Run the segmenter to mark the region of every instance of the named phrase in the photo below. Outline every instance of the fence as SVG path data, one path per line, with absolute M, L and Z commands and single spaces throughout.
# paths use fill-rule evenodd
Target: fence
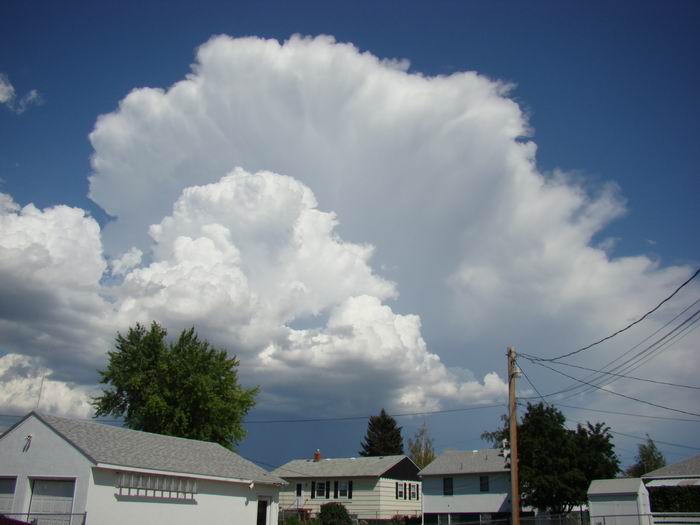
M 55 513 L 33 512 L 31 513 L 3 513 L 0 517 L 5 517 L 20 523 L 27 523 L 33 525 L 86 525 L 87 517 L 87 513 Z

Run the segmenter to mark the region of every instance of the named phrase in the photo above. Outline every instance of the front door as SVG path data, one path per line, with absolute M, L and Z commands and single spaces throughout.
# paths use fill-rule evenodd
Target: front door
M 267 520 L 268 500 L 264 499 L 258 499 L 257 517 L 257 521 L 256 525 L 267 525 Z

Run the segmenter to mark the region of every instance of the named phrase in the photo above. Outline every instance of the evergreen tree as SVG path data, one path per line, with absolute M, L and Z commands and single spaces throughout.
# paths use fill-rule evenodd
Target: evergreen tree
M 635 463 L 630 466 L 625 472 L 626 477 L 640 477 L 645 474 L 652 471 L 666 466 L 666 461 L 662 453 L 656 446 L 654 442 L 647 433 L 647 439 L 646 443 L 638 445 L 638 452 L 635 459 Z
M 408 443 L 409 454 L 411 458 L 420 469 L 424 468 L 434 460 L 436 456 L 433 445 L 433 440 L 428 435 L 428 430 L 427 426 L 424 422 L 419 428 L 413 438 L 409 438 Z
M 362 456 L 374 456 L 397 455 L 403 454 L 403 439 L 401 433 L 401 427 L 398 427 L 395 419 L 386 413 L 382 407 L 380 414 L 369 418 L 367 434 L 362 445 L 362 450 L 358 452 Z

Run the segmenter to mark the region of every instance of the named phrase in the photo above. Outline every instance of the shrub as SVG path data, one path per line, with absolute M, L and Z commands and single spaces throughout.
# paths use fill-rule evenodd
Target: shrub
M 352 525 L 352 521 L 346 509 L 342 504 L 335 502 L 332 502 L 321 505 L 320 509 L 319 518 L 322 525 Z
M 294 515 L 290 516 L 288 516 L 284 521 L 284 525 L 302 525 L 302 522 L 298 516 Z

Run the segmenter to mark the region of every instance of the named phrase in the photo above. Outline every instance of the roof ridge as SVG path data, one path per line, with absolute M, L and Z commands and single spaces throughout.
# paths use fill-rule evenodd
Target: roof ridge
M 71 418 L 42 413 L 34 411 L 35 414 L 41 418 L 49 418 L 72 422 L 76 422 L 89 425 L 98 426 L 102 428 L 107 428 L 114 431 L 133 432 L 165 438 L 188 441 L 199 443 L 203 443 L 220 446 L 226 450 L 230 450 L 219 443 L 215 442 L 198 439 L 175 436 L 142 430 L 132 429 L 120 426 L 115 426 L 95 420 L 91 420 L 75 418 Z

